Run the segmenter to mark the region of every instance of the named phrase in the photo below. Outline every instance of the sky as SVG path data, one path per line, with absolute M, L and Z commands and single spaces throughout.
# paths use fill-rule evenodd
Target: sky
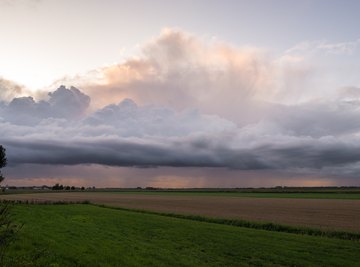
M 312 0 L 296 1 L 272 0 L 239 1 L 223 0 L 172 1 L 52 0 L 0 0 L 0 144 L 6 146 L 9 164 L 3 171 L 10 185 L 38 185 L 59 183 L 80 186 L 115 187 L 153 186 L 158 187 L 252 187 L 287 186 L 359 186 L 360 154 L 360 66 L 359 1 Z

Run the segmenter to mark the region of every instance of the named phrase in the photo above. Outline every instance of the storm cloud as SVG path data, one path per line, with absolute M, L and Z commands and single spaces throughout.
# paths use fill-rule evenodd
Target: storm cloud
M 357 89 L 342 90 L 337 102 L 331 103 L 307 103 L 295 106 L 287 106 L 277 105 L 275 111 L 256 123 L 240 126 L 228 120 L 215 115 L 202 114 L 198 109 L 187 109 L 180 112 L 164 106 L 150 105 L 139 106 L 132 99 L 125 99 L 117 104 L 112 104 L 92 112 L 88 110 L 90 98 L 75 87 L 68 89 L 62 86 L 50 94 L 48 100 L 35 101 L 32 97 L 15 98 L 11 101 L 2 105 L 0 112 L 1 143 L 7 147 L 10 165 L 35 164 L 58 165 L 81 165 L 96 164 L 108 166 L 137 167 L 212 167 L 239 170 L 278 170 L 302 173 L 313 172 L 332 175 L 354 176 L 359 167 L 360 155 L 360 145 L 358 134 L 360 124 L 348 123 L 360 115 L 357 103 Z

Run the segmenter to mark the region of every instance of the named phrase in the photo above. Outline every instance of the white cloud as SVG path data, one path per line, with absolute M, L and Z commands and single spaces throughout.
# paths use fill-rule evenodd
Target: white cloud
M 319 51 L 331 54 L 345 54 L 350 55 L 359 47 L 360 43 L 360 39 L 358 39 L 354 41 L 344 42 L 333 43 L 326 41 L 308 41 L 302 42 L 289 49 L 284 53 L 286 54 L 309 53 L 313 53 Z

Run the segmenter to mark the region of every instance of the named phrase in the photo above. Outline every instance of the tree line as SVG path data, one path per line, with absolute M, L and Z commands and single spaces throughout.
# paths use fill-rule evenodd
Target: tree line
M 83 190 L 81 191 L 85 190 L 85 187 L 81 187 L 69 186 L 65 186 L 61 184 L 58 183 L 54 185 L 54 187 L 53 185 L 51 189 L 54 190 Z

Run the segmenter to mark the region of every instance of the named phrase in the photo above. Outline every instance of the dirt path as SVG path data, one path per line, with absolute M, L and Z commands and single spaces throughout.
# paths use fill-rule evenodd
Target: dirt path
M 109 205 L 119 207 L 140 209 L 173 213 L 204 215 L 214 217 L 243 219 L 253 221 L 265 221 L 293 225 L 342 230 L 360 231 L 360 201 L 356 200 L 320 199 L 287 199 L 265 198 L 246 198 L 219 196 L 205 196 L 153 195 L 131 194 L 103 193 L 99 192 L 94 193 L 88 192 L 71 192 L 67 193 L 50 193 L 7 195 L 0 195 L 0 199 L 17 200 L 50 201 L 79 201 L 88 200 L 93 203 Z

